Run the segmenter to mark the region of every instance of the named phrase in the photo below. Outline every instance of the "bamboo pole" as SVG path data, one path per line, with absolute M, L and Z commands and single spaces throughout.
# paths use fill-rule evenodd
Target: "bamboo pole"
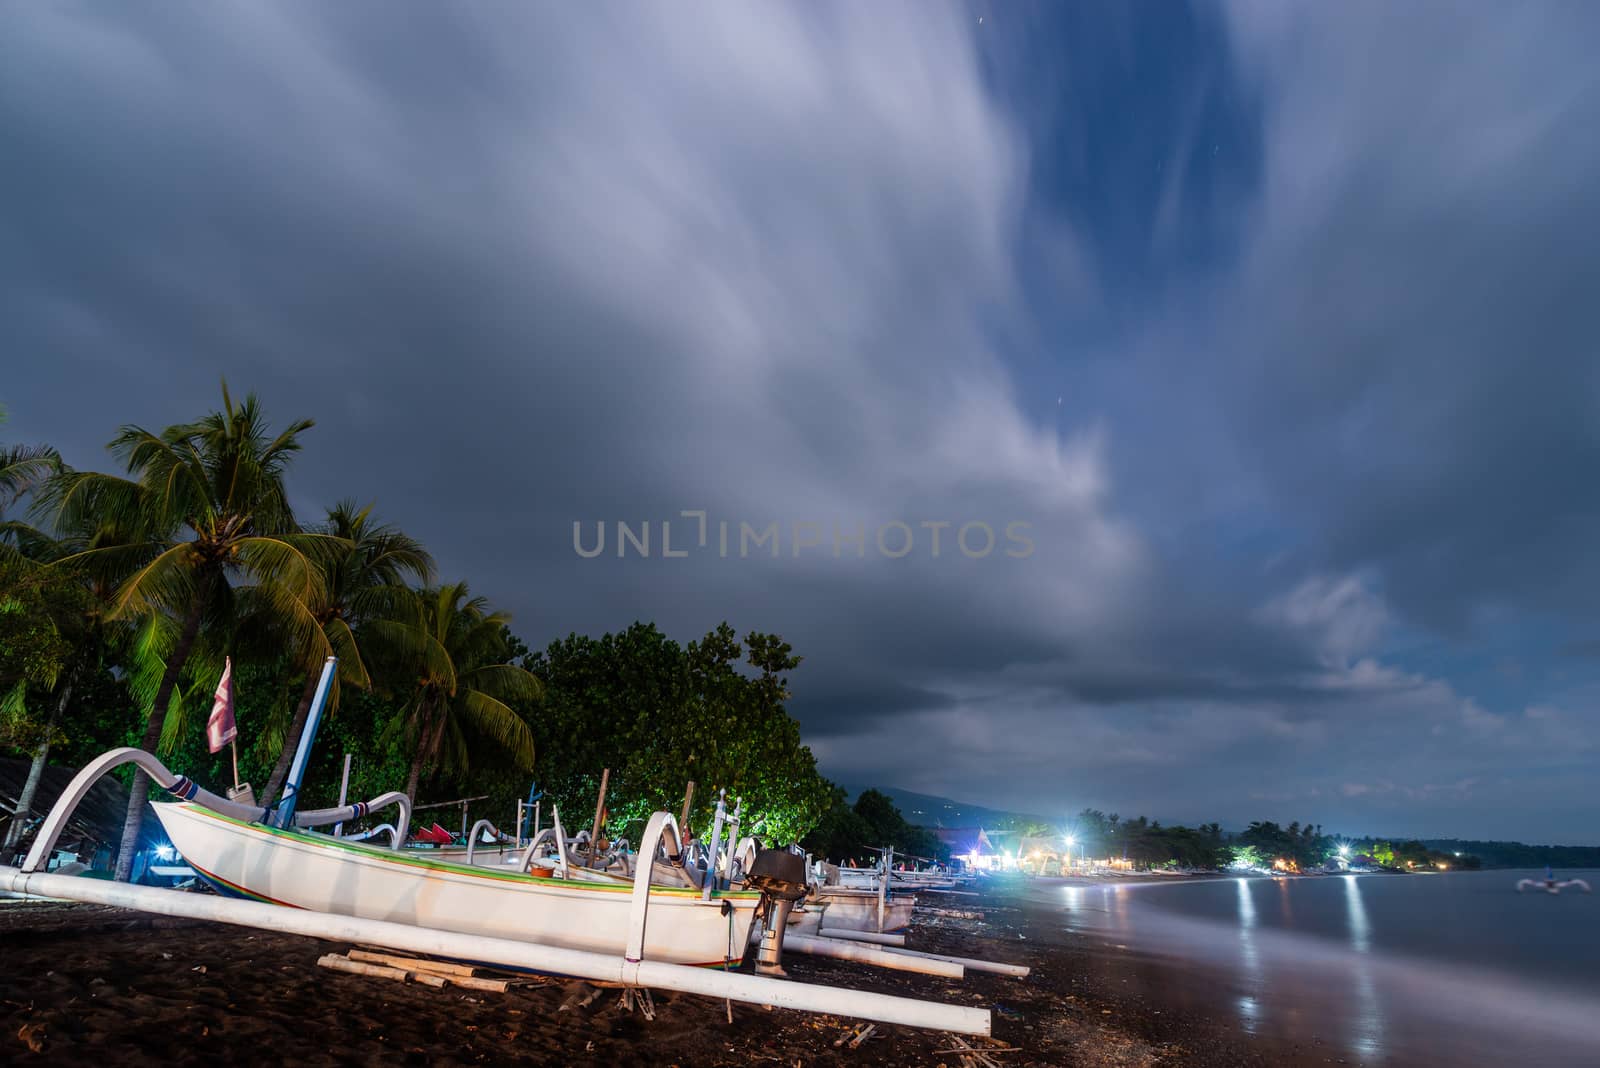
M 609 780 L 609 767 L 603 770 L 591 832 L 588 844 L 587 867 L 593 867 L 596 851 L 596 847 L 604 811 L 604 806 Z
M 515 981 L 506 979 L 493 979 L 450 975 L 439 977 L 450 985 L 481 991 L 505 993 Z
M 693 797 L 696 785 L 695 780 L 688 780 L 682 810 L 678 825 L 686 839 L 693 838 L 689 823 Z
M 320 967 L 351 974 L 390 979 L 403 982 L 412 978 L 412 973 L 399 968 L 351 960 L 336 954 L 326 954 L 317 961 Z
M 346 956 L 351 960 L 385 965 L 409 972 L 421 982 L 423 976 L 435 977 L 452 985 L 464 988 L 504 993 L 510 986 L 521 984 L 524 980 L 520 978 L 495 977 L 483 974 L 485 969 L 456 963 L 352 949 Z M 445 985 L 441 982 L 430 985 Z
M 424 970 L 451 976 L 471 977 L 476 976 L 480 969 L 467 965 L 450 962 L 429 960 L 358 949 L 352 949 L 346 954 L 351 960 L 397 967 L 407 970 Z
M 440 973 L 425 969 L 412 969 L 371 963 L 329 953 L 318 960 L 319 967 L 346 973 L 416 983 L 438 989 L 450 986 L 483 991 L 504 993 L 512 984 L 512 980 L 475 978 L 471 976 Z M 404 958 L 389 958 L 395 960 L 404 960 Z

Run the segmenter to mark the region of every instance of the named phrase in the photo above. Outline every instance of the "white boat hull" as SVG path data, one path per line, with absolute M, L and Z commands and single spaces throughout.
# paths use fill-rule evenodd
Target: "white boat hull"
M 915 890 L 920 889 L 934 890 L 953 888 L 958 881 L 949 874 L 932 872 L 892 871 L 890 875 L 890 888 L 895 889 Z M 881 878 L 879 869 L 839 868 L 839 885 L 850 888 L 863 889 L 875 889 Z
M 303 909 L 622 956 L 627 944 L 632 886 L 627 884 L 538 878 L 485 865 L 466 866 L 343 841 L 330 837 L 241 822 L 189 803 L 157 803 L 153 807 L 177 850 L 204 879 L 225 893 Z M 760 895 L 752 892 L 719 892 L 706 901 L 695 890 L 651 887 L 643 959 L 690 965 L 721 965 L 742 956 Z M 724 902 L 732 906 L 731 914 L 723 915 Z

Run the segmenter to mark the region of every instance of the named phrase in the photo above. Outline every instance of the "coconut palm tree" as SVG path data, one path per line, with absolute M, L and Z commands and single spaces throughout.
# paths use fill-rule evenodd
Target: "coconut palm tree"
M 393 527 L 374 521 L 370 505 L 361 509 L 348 499 L 331 508 L 320 530 L 338 540 L 316 559 L 323 578 L 316 596 L 308 606 L 316 623 L 305 652 L 306 678 L 301 698 L 283 738 L 280 753 L 261 798 L 270 802 L 282 787 L 299 737 L 307 720 L 324 658 L 331 654 L 340 658 L 337 679 L 363 689 L 371 688 L 371 679 L 362 647 L 370 641 L 382 642 L 383 633 L 369 634 L 362 626 L 368 621 L 392 617 L 406 605 L 407 580 L 431 581 L 434 561 L 421 544 Z M 329 696 L 330 708 L 337 704 L 337 687 Z
M 12 445 L 0 445 L 0 557 L 15 560 L 18 555 L 35 557 L 48 551 L 48 539 L 13 515 L 20 502 L 41 487 L 62 470 L 59 454 L 49 446 Z
M 471 597 L 464 582 L 419 591 L 399 618 L 373 621 L 367 628 L 399 657 L 392 665 L 395 676 L 414 679 L 390 731 L 401 732 L 413 754 L 406 793 L 415 800 L 423 771 L 440 769 L 465 770 L 467 757 L 466 732 L 473 732 L 506 751 L 521 769 L 532 768 L 534 752 L 531 728 L 506 702 L 542 697 L 542 683 L 526 669 L 505 662 L 507 612 L 490 612 L 484 597 Z
M 224 382 L 221 407 L 194 423 L 174 425 L 158 434 L 134 425 L 124 426 L 108 447 L 125 466 L 129 477 L 70 471 L 50 480 L 42 494 L 60 529 L 87 529 L 106 525 L 127 533 L 126 543 L 91 547 L 67 557 L 56 565 L 78 568 L 93 577 L 117 582 L 108 617 L 112 620 L 164 617 L 176 623 L 176 633 L 150 707 L 142 747 L 153 751 L 160 743 L 171 695 L 205 621 L 219 622 L 231 613 L 234 583 L 249 582 L 258 598 L 273 607 L 286 629 L 304 643 L 316 623 L 307 605 L 316 599 L 321 577 L 312 557 L 318 536 L 299 534 L 285 491 L 284 473 L 311 421 L 299 420 L 273 436 L 254 394 L 235 404 Z M 119 882 L 129 877 L 150 781 L 141 771 L 134 777 L 116 870 Z

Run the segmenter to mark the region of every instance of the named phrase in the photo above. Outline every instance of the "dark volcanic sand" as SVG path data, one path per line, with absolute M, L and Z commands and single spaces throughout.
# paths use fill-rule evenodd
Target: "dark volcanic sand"
M 817 1064 L 959 1065 L 949 1036 L 881 1025 L 857 1051 L 836 1047 L 860 1022 L 736 1004 L 729 1025 L 724 1002 L 658 991 L 654 1022 L 618 1008 L 619 991 L 603 990 L 588 1006 L 561 1011 L 561 1005 L 589 988 L 577 981 L 552 980 L 500 994 L 436 989 L 321 969 L 317 958 L 348 946 L 245 928 L 164 918 L 90 905 L 0 900 L 0 1063 L 326 1064 L 467 1063 Z M 972 972 L 957 982 L 790 954 L 784 962 L 795 979 L 991 1008 L 996 1043 L 1018 1048 L 994 1056 L 1005 1065 L 1242 1065 L 1332 1061 L 1326 1050 L 1257 1046 L 1212 1006 L 1173 1008 L 1156 997 L 1174 964 L 1094 945 L 1078 935 L 1029 930 L 1030 915 L 999 897 L 950 901 L 954 908 L 987 910 L 986 921 L 935 919 L 914 926 L 908 947 L 1031 965 L 1030 977 L 1015 979 Z

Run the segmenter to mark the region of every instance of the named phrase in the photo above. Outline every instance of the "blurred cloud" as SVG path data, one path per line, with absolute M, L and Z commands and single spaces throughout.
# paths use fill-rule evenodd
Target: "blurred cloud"
M 214 400 L 216 378 L 259 390 L 278 418 L 317 417 L 294 487 L 306 511 L 353 492 L 430 544 L 447 570 L 513 610 L 529 643 L 651 619 L 685 640 L 721 621 L 783 633 L 805 657 L 794 707 L 828 771 L 1047 812 L 1089 804 L 1175 819 L 1417 820 L 1416 831 L 1587 834 L 1578 792 L 1560 793 L 1597 734 L 1589 696 L 1506 636 L 1539 619 L 1580 652 L 1596 631 L 1600 362 L 1593 359 L 1597 143 L 1592 7 L 1549 3 L 1473 19 L 1450 7 L 1228 5 L 1150 22 L 1137 12 L 1032 11 L 975 22 L 962 8 L 920 4 L 564 9 L 291 4 L 42 6 L 16 12 L 0 45 L 0 135 L 16 165 L 0 169 L 0 303 L 11 436 L 47 439 L 87 467 L 120 422 L 177 422 Z M 735 524 L 818 523 L 823 545 L 795 557 L 582 558 L 572 550 L 572 523 L 672 523 L 677 546 L 684 509 Z M 899 520 L 925 538 L 925 523 L 1029 523 L 1029 557 L 832 552 L 832 533 Z M 1523 668 L 1480 694 L 1472 665 L 1509 656 Z M 1246 781 L 1282 813 L 1241 798 Z

